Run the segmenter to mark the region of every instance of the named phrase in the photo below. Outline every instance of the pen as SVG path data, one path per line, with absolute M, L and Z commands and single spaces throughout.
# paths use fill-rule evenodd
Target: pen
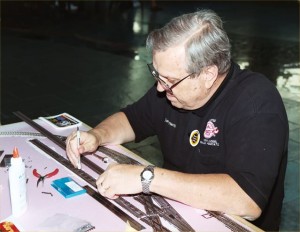
M 77 127 L 76 140 L 77 138 L 77 150 L 79 148 L 80 144 L 80 134 L 79 127 Z M 81 163 L 80 154 L 78 158 L 77 168 L 80 169 L 81 169 Z

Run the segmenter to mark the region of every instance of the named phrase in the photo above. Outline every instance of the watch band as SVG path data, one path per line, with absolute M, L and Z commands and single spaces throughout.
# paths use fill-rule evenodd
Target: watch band
M 141 173 L 141 177 L 142 189 L 143 193 L 148 194 L 152 193 L 150 191 L 150 185 L 154 177 L 154 167 L 156 167 L 152 165 L 148 165 L 148 166 L 144 168 L 144 169 Z M 144 180 L 143 174 L 145 171 L 149 171 L 153 174 L 152 175 L 149 180 L 145 179 Z

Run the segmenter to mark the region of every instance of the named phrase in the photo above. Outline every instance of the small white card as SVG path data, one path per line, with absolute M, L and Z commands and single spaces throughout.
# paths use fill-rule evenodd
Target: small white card
M 62 114 L 54 115 L 55 116 L 40 117 L 38 118 L 53 126 L 56 128 L 61 129 L 77 127 L 81 125 L 82 123 L 81 121 L 76 118 L 72 116 L 67 113 L 60 113 Z

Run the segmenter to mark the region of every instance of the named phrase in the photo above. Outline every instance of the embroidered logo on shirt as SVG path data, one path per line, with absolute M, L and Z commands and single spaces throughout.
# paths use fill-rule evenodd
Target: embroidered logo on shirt
M 165 117 L 165 121 L 163 122 L 165 122 L 170 126 L 176 128 L 176 124 L 175 124 L 171 122 L 166 118 Z
M 204 137 L 208 139 L 212 137 L 217 136 L 215 135 L 219 132 L 218 127 L 217 127 L 213 124 L 217 121 L 214 119 L 210 119 L 207 123 L 206 128 L 204 132 Z
M 200 140 L 200 134 L 198 130 L 193 130 L 190 135 L 189 140 L 189 141 L 192 147 L 193 145 L 193 147 L 197 146 Z

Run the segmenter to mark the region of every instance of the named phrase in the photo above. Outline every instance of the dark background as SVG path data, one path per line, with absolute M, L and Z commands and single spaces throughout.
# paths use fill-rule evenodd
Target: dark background
M 201 8 L 210 8 L 216 11 L 223 19 L 232 43 L 232 56 L 239 63 L 247 62 L 247 68 L 264 73 L 275 85 L 277 77 L 284 74 L 284 66 L 288 65 L 293 67 L 299 65 L 299 4 L 295 1 L 214 1 L 210 2 L 202 1 L 156 1 L 161 10 L 151 12 L 151 4 L 147 1 L 140 1 L 140 7 L 133 8 L 133 1 L 1 1 L 1 120 L 2 124 L 14 122 L 16 118 L 12 115 L 13 111 L 20 110 L 34 118 L 43 115 L 50 115 L 66 111 L 73 114 L 92 126 L 111 113 L 139 98 L 152 85 L 145 63 L 152 59 L 144 49 L 145 40 L 148 32 L 154 28 L 160 27 L 174 16 Z M 135 33 L 133 29 L 133 25 L 139 25 L 141 29 Z M 126 82 L 131 84 L 125 87 L 121 85 Z M 137 54 L 141 60 L 134 60 Z M 127 80 L 137 79 L 136 83 Z

